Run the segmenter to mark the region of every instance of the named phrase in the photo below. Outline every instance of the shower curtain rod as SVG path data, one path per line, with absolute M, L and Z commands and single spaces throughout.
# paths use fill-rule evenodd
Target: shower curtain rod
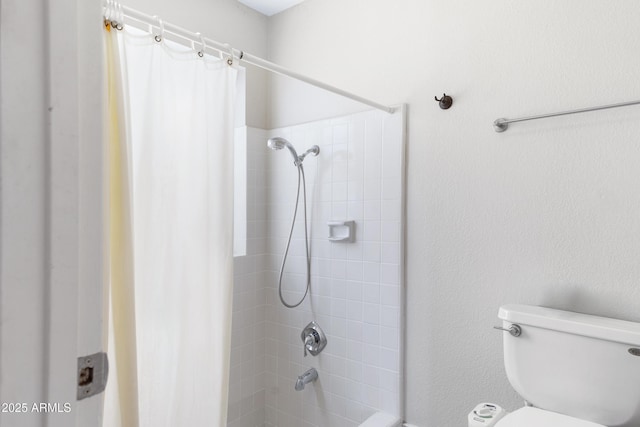
M 157 29 L 173 41 L 191 47 L 202 45 L 203 41 L 206 46 L 205 51 L 209 50 L 236 58 L 244 62 L 277 74 L 284 75 L 356 101 L 388 113 L 394 113 L 396 108 L 384 105 L 327 84 L 291 70 L 259 57 L 238 49 L 233 48 L 229 45 L 207 38 L 202 37 L 199 33 L 195 33 L 170 23 L 165 23 L 157 17 L 149 15 L 123 5 L 117 5 L 111 9 L 121 14 L 124 22 L 120 22 L 107 16 L 110 6 L 105 7 L 105 18 L 123 25 L 127 24 L 142 30 Z

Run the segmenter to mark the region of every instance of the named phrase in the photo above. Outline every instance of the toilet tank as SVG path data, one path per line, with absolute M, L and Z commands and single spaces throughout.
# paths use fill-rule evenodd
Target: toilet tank
M 539 408 L 560 413 L 612 427 L 640 427 L 640 323 L 619 320 L 534 306 L 520 305 L 503 305 L 499 311 L 499 317 L 503 322 L 503 327 L 508 328 L 513 324 L 520 325 L 522 332 L 518 338 L 504 331 L 504 359 L 507 376 L 514 389 L 530 404 Z

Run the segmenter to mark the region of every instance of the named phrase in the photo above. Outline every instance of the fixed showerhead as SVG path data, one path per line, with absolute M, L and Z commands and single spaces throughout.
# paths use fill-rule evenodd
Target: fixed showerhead
M 319 147 L 316 145 L 313 146 L 299 157 L 293 145 L 289 141 L 284 138 L 280 137 L 275 137 L 268 139 L 267 144 L 270 149 L 275 150 L 280 150 L 286 147 L 290 152 L 294 159 L 294 165 L 297 166 L 301 165 L 304 159 L 308 154 L 312 154 L 316 157 L 319 153 Z

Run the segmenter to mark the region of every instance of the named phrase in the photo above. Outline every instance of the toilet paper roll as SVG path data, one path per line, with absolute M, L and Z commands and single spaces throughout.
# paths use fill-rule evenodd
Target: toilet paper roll
M 399 417 L 383 412 L 377 412 L 370 417 L 359 426 L 362 427 L 400 427 L 402 421 Z

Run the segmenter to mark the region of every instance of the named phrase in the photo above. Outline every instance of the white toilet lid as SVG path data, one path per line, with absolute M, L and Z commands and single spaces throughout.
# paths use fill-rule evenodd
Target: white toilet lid
M 496 427 L 543 427 L 547 426 L 560 427 L 606 427 L 606 426 L 560 414 L 532 407 L 524 407 L 507 415 L 496 424 Z

